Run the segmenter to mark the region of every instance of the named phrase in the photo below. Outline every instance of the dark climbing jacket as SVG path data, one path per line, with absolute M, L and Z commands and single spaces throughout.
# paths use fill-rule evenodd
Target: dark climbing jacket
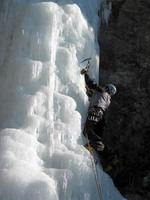
M 88 74 L 85 74 L 85 81 L 87 85 L 91 91 L 91 95 L 89 97 L 90 104 L 89 107 L 89 112 L 91 112 L 93 108 L 100 108 L 104 113 L 107 110 L 110 103 L 111 96 L 101 87 L 99 86 L 92 80 L 91 79 Z

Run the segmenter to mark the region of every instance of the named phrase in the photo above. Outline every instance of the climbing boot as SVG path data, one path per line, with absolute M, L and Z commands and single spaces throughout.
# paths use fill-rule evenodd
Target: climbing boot
M 95 142 L 90 142 L 89 145 L 87 143 L 85 146 L 86 149 L 92 151 L 94 148 L 97 152 L 102 151 L 103 151 L 105 146 L 102 142 L 103 141 L 99 141 Z
M 104 167 L 104 171 L 110 175 L 113 179 L 116 177 L 120 170 L 120 160 L 119 159 L 116 155 L 111 157 L 106 161 L 106 163 Z
M 107 172 L 109 172 L 112 168 L 117 166 L 119 163 L 119 161 L 117 157 L 114 158 L 114 159 L 107 163 L 107 165 L 106 165 L 104 170 Z

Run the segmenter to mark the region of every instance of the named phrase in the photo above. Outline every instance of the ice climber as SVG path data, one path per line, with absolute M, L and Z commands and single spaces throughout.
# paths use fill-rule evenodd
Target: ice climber
M 87 120 L 86 120 L 83 133 L 85 137 L 89 139 L 90 148 L 94 148 L 98 153 L 105 161 L 116 162 L 116 155 L 114 155 L 108 151 L 108 148 L 104 144 L 102 140 L 103 138 L 103 131 L 105 124 L 105 113 L 109 106 L 111 101 L 111 97 L 116 93 L 116 88 L 113 84 L 108 84 L 102 88 L 93 81 L 88 74 L 89 69 L 86 66 L 81 72 L 82 76 L 84 74 L 87 92 L 89 99 L 90 104 L 89 104 Z M 110 164 L 109 164 L 105 166 L 106 170 Z M 88 149 L 88 143 L 85 147 Z

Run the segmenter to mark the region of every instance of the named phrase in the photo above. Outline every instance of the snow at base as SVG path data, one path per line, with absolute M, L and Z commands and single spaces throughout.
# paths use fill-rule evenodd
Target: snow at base
M 85 92 L 84 78 L 80 75 L 80 71 L 85 65 L 79 63 L 87 57 L 92 57 L 90 74 L 96 81 L 98 77 L 99 50 L 96 38 L 97 38 L 99 23 L 99 18 L 97 14 L 100 7 L 100 0 L 57 0 L 53 1 L 31 0 L 2 0 L 0 4 L 0 117 L 0 200 L 97 200 L 99 199 L 90 159 L 89 153 L 83 146 L 85 139 L 82 134 L 83 125 L 87 115 L 88 101 Z M 103 200 L 122 200 L 124 199 L 114 186 L 112 181 L 99 165 L 98 171 L 101 184 L 102 196 Z

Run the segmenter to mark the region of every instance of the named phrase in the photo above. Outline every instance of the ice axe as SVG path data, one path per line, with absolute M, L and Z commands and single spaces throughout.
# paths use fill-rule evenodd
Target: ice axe
M 89 71 L 90 63 L 91 58 L 88 58 L 84 60 L 80 63 L 86 62 L 84 61 L 88 61 L 88 62 L 85 68 L 81 70 L 81 74 L 83 75 L 84 73 Z

